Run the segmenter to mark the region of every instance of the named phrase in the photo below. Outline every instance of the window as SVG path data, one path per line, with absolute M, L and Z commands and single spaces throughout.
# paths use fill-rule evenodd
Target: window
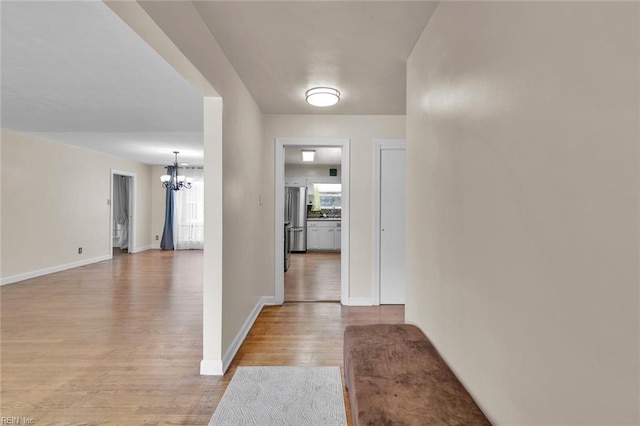
M 341 184 L 327 184 L 319 183 L 314 185 L 314 189 L 313 210 L 330 209 L 341 209 Z
M 204 194 L 203 169 L 187 169 L 185 175 L 193 177 L 192 188 L 176 191 L 175 206 L 174 236 L 176 249 L 203 249 L 204 243 Z

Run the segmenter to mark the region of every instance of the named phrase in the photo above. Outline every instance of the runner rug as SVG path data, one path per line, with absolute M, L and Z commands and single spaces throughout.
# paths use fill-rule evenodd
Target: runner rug
M 261 426 L 272 425 L 347 425 L 343 395 L 340 367 L 238 367 L 208 425 L 257 425 Z

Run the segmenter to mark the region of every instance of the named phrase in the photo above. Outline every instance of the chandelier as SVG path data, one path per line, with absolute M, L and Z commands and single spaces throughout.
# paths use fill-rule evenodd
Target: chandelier
M 177 151 L 172 151 L 175 155 L 175 161 L 173 165 L 173 170 L 171 175 L 167 174 L 161 176 L 161 181 L 164 188 L 169 188 L 175 191 L 182 189 L 190 189 L 193 178 L 189 177 L 185 177 L 184 175 L 179 175 L 178 161 L 177 156 L 179 152 Z

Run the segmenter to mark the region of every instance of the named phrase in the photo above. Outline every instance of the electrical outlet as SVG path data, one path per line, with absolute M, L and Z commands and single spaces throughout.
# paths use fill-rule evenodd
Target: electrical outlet
M 83 249 L 81 248 L 83 247 L 79 247 L 78 250 L 78 254 L 82 254 Z
M 157 234 L 155 237 L 156 242 L 157 241 L 159 240 L 159 236 Z

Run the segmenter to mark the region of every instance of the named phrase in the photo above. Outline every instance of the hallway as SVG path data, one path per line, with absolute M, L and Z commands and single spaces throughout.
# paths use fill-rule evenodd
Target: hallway
M 0 400 L 2 416 L 29 417 L 36 424 L 155 424 L 206 425 L 238 365 L 276 365 L 342 366 L 342 335 L 346 325 L 386 322 L 403 322 L 403 307 L 345 307 L 338 304 L 307 303 L 264 307 L 224 377 L 200 376 L 199 367 L 202 355 L 202 251 L 169 251 L 151 250 L 0 287 L 1 309 L 1 352 L 2 368 Z
M 320 302 L 341 302 L 341 277 L 340 268 L 341 254 L 334 252 L 308 252 L 306 253 L 292 253 L 290 259 L 290 267 L 284 275 L 285 289 L 285 302 L 307 302 L 311 301 Z

